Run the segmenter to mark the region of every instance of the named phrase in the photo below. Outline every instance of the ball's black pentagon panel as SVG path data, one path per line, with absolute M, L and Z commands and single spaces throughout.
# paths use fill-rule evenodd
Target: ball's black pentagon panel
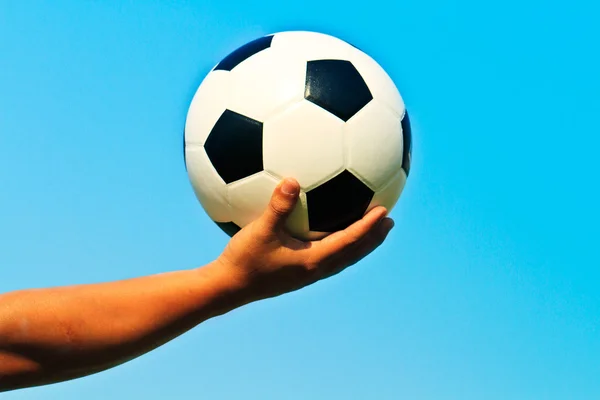
M 221 70 L 230 71 L 238 65 L 255 54 L 256 54 L 270 47 L 273 39 L 273 34 L 268 36 L 262 37 L 252 41 L 240 47 L 224 58 L 213 70 Z
M 184 129 L 182 141 L 183 147 L 183 156 L 184 166 L 187 172 L 187 165 L 186 148 L 185 131 L 185 129 Z
M 215 222 L 219 228 L 229 236 L 232 237 L 238 232 L 242 229 L 239 226 L 232 222 Z
M 345 228 L 362 218 L 368 207 L 374 195 L 373 191 L 351 173 L 346 170 L 330 180 L 307 193 L 307 203 L 309 223 L 309 230 L 319 232 L 334 232 Z
M 307 62 L 307 70 L 305 92 L 305 98 L 335 115 L 346 122 L 374 98 L 364 80 L 358 71 L 350 61 L 342 60 L 316 60 Z
M 412 137 L 411 126 L 409 116 L 406 110 L 401 123 L 403 139 L 403 151 L 402 168 L 405 172 L 407 177 L 409 176 L 411 164 L 412 152 Z
M 221 116 L 212 129 L 204 146 L 210 160 L 217 172 L 227 184 L 252 175 L 263 170 L 263 148 L 262 143 L 263 123 L 232 111 L 226 110 Z

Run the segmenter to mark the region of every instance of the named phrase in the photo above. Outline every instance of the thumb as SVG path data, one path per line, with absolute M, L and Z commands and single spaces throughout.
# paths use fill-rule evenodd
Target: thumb
M 294 208 L 299 197 L 300 187 L 299 183 L 294 179 L 290 178 L 286 178 L 277 186 L 273 193 L 269 204 L 262 217 L 265 227 L 269 230 L 274 231 L 283 227 L 287 218 Z

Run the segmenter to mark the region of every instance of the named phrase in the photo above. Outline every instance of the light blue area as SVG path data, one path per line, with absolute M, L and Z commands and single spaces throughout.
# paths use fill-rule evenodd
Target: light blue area
M 397 82 L 411 113 L 414 135 L 413 168 L 405 193 L 393 214 L 398 224 L 385 245 L 366 260 L 340 276 L 297 293 L 250 306 L 214 320 L 150 354 L 111 371 L 72 382 L 2 395 L 2 399 L 457 399 L 461 400 L 554 399 L 588 399 L 600 398 L 600 265 L 598 165 L 600 99 L 598 3 L 587 0 L 482 2 L 473 0 L 331 1 L 68 1 L 4 0 L 0 8 L 0 291 L 111 280 L 203 265 L 218 255 L 228 239 L 209 221 L 193 196 L 183 165 L 181 136 L 188 103 L 204 74 L 229 51 L 259 35 L 289 29 L 316 30 L 342 37 L 374 56 Z

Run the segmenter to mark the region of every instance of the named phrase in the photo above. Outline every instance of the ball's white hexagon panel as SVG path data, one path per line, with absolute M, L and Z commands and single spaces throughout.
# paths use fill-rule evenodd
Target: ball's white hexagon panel
M 244 61 L 231 71 L 231 84 L 232 89 L 227 107 L 231 110 L 259 121 L 264 121 L 271 115 L 304 98 L 304 94 L 306 75 L 306 64 L 300 59 L 269 48 L 258 53 Z
M 305 240 L 310 239 L 307 206 L 306 197 L 306 193 L 301 190 L 298 201 L 294 209 L 287 219 L 286 224 L 286 228 L 290 234 L 299 239 Z
M 322 232 L 308 231 L 310 232 L 305 233 L 301 239 L 309 241 L 318 241 L 330 235 L 332 233 Z
M 265 170 L 270 172 L 279 177 L 292 177 L 298 180 L 303 190 L 308 191 L 344 170 L 343 121 L 316 105 L 307 101 L 302 101 L 265 121 L 263 129 L 263 157 Z
M 401 119 L 385 105 L 377 100 L 373 100 L 346 123 L 344 127 L 344 140 L 346 155 L 346 167 L 358 177 L 373 190 L 376 191 L 383 187 L 390 179 L 400 171 L 402 164 L 403 145 L 402 138 Z
M 209 216 L 215 221 L 220 222 L 227 222 L 231 221 L 231 214 L 227 199 L 227 186 L 218 174 L 212 165 L 203 147 L 195 145 L 190 145 L 185 148 L 187 170 L 190 181 L 197 197 Z
M 369 210 L 377 206 L 384 206 L 390 213 L 397 203 L 405 187 L 407 179 L 405 172 L 401 169 L 395 176 L 391 178 L 387 184 L 380 190 L 375 193 L 368 209 Z
M 238 226 L 243 227 L 259 218 L 267 208 L 272 195 L 280 180 L 265 172 L 261 172 L 245 179 L 233 183 L 228 186 L 228 201 L 230 205 L 232 219 Z M 308 237 L 308 216 L 306 206 L 306 194 L 301 192 L 297 203 L 294 209 L 287 219 L 286 224 L 286 229 L 294 236 L 298 238 L 303 239 Z
M 199 87 L 193 98 L 188 111 L 185 128 L 185 140 L 187 144 L 200 145 L 204 144 L 214 125 L 226 109 L 229 102 L 230 84 L 230 79 L 229 72 L 225 71 L 213 71 L 208 74 Z
M 274 36 L 271 46 L 272 49 L 282 50 L 286 54 L 300 58 L 305 61 L 327 59 L 339 59 L 344 60 L 348 58 L 350 51 L 353 47 L 349 44 L 342 40 L 329 35 L 315 32 L 305 31 L 290 31 L 278 33 Z
M 394 82 L 385 70 L 371 57 L 365 53 L 353 47 L 349 54 L 348 60 L 354 65 L 364 79 L 374 98 L 389 106 L 399 117 L 403 116 L 405 109 L 405 104 Z
M 228 185 L 228 199 L 231 209 L 232 221 L 242 228 L 243 227 L 260 217 L 268 205 L 274 190 L 280 181 L 264 171 Z

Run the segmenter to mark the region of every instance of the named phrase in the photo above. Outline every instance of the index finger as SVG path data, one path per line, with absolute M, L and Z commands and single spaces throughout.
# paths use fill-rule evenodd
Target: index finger
M 361 219 L 357 221 L 345 229 L 334 233 L 328 236 L 316 243 L 317 245 L 313 247 L 315 253 L 313 256 L 320 260 L 328 259 L 333 256 L 343 253 L 348 252 L 359 245 L 362 240 L 368 235 L 387 214 L 387 210 L 383 207 L 379 206 L 372 209 Z

